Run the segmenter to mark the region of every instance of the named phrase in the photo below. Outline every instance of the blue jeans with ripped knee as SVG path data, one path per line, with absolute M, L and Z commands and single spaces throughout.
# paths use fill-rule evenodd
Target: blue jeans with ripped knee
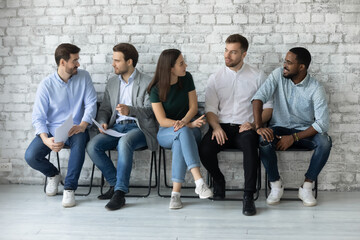
M 305 175 L 306 178 L 315 181 L 328 159 L 332 145 L 332 141 L 330 136 L 325 133 L 319 133 L 311 137 L 302 139 L 294 143 L 291 147 L 298 148 L 303 148 L 311 150 L 314 150 L 310 163 L 309 167 Z M 279 140 L 275 138 L 273 142 L 268 142 L 261 137 L 260 138 L 260 144 L 259 148 L 260 152 L 260 158 L 268 174 L 269 181 L 272 182 L 279 180 L 280 176 L 278 171 L 276 151 L 276 144 Z M 282 127 L 271 127 L 274 133 L 274 136 L 290 135 L 297 132 L 300 132 L 300 130 L 294 129 L 290 129 Z

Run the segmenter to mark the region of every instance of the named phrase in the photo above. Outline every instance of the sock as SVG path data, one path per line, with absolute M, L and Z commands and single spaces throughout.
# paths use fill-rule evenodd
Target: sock
M 174 192 L 172 191 L 171 195 L 174 196 L 178 195 L 179 196 L 182 194 L 179 192 Z
M 313 183 L 311 182 L 304 182 L 302 187 L 306 189 L 312 189 L 313 185 Z
M 204 184 L 204 182 L 203 178 L 199 178 L 201 179 L 195 180 L 196 187 L 198 187 Z

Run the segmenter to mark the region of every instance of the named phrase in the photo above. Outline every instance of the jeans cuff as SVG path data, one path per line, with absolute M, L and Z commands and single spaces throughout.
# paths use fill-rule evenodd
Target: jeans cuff
M 172 178 L 172 182 L 180 183 L 184 183 L 186 181 L 184 179 L 180 179 Z
M 188 168 L 189 172 L 192 168 L 199 167 L 200 167 L 200 163 L 196 163 L 189 165 Z

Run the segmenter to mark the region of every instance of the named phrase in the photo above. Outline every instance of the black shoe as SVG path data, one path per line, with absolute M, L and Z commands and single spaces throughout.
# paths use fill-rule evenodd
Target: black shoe
M 111 199 L 114 193 L 114 186 L 110 186 L 110 188 L 107 192 L 103 194 L 98 196 L 97 198 L 101 200 Z
M 253 194 L 248 194 L 250 195 L 244 195 L 243 202 L 243 214 L 247 216 L 252 216 L 256 214 L 256 208 L 254 202 Z
M 219 180 L 214 180 L 213 182 L 214 186 L 213 191 L 213 199 L 216 200 L 221 200 L 225 198 L 225 180 L 223 179 Z
M 114 194 L 111 199 L 105 207 L 106 208 L 109 210 L 117 210 L 124 206 L 125 204 L 125 193 L 119 190 L 116 190 L 114 193 Z

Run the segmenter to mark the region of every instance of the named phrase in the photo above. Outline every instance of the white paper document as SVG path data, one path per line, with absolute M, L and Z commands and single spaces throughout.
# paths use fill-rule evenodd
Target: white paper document
M 72 113 L 65 122 L 55 130 L 54 142 L 56 143 L 61 142 L 65 143 L 66 142 L 68 138 L 68 134 L 69 130 L 73 127 L 73 118 Z
M 121 133 L 114 130 L 110 129 L 105 130 L 95 119 L 92 119 L 93 123 L 102 131 L 106 134 L 114 137 L 121 137 L 125 135 L 127 134 L 125 133 Z

